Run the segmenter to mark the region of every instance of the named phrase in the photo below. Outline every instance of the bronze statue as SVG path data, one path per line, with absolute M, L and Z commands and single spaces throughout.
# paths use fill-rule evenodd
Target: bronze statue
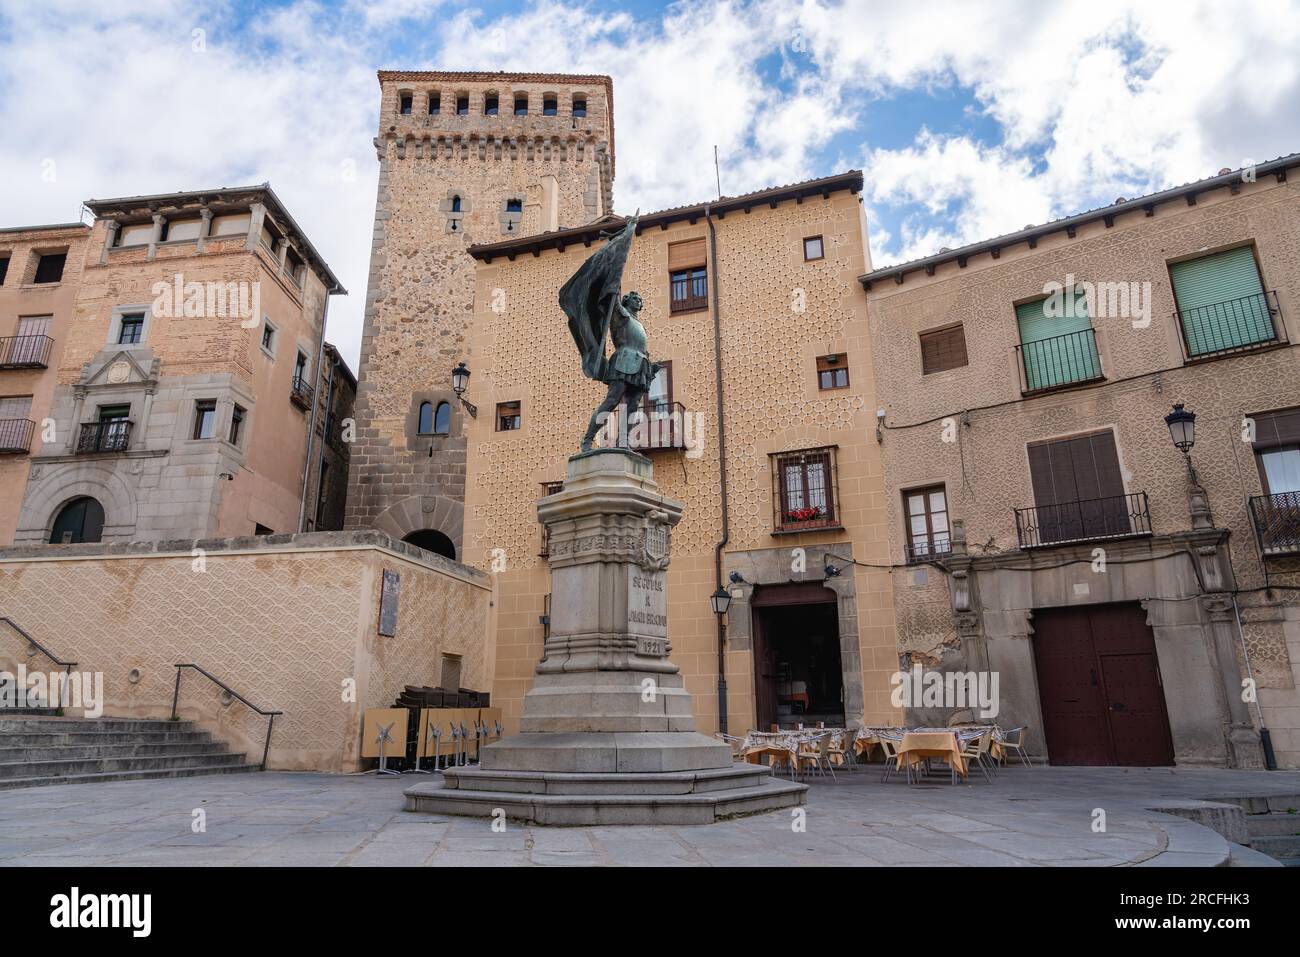
M 637 316 L 644 303 L 636 291 L 620 296 L 622 274 L 638 217 L 633 215 L 607 245 L 593 254 L 559 291 L 559 302 L 568 319 L 568 326 L 581 355 L 584 375 L 608 385 L 606 397 L 593 413 L 581 445 L 581 451 L 590 451 L 595 435 L 608 415 L 622 403 L 625 411 L 621 423 L 619 445 L 625 448 L 627 427 L 661 366 L 649 359 L 646 333 Z M 615 348 L 612 355 L 606 356 L 605 341 L 608 334 Z

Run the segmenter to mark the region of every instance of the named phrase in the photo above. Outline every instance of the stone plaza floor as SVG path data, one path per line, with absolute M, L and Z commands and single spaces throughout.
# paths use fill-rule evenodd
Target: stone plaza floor
M 23 789 L 0 791 L 0 866 L 358 866 L 413 865 L 821 866 L 976 865 L 1033 866 L 1221 866 L 1274 863 L 1195 822 L 1148 808 L 1175 805 L 1194 809 L 1201 798 L 1300 794 L 1300 772 L 1253 772 L 1228 770 L 1012 767 L 1001 770 L 992 783 L 950 786 L 945 776 L 911 787 L 901 777 L 881 784 L 878 765 L 811 783 L 802 831 L 797 817 L 786 810 L 704 826 L 542 828 L 510 823 L 502 833 L 485 821 L 404 812 L 402 791 L 429 776 L 387 778 L 275 772 Z M 1105 813 L 1105 832 L 1092 829 L 1098 808 Z M 195 833 L 196 810 L 202 810 L 206 830 Z

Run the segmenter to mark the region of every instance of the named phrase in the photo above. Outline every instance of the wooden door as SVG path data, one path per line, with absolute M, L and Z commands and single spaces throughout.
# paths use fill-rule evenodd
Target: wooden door
M 1146 766 L 1166 766 L 1175 763 L 1153 635 L 1139 605 L 1112 605 L 1087 608 L 1046 610 L 1035 613 L 1034 653 L 1049 761 L 1053 764 Z

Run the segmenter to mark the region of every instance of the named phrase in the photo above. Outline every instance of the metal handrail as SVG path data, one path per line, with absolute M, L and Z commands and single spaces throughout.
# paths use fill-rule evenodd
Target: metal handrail
M 269 710 L 258 707 L 199 665 L 192 663 L 177 663 L 175 666 L 177 670 L 171 718 L 177 721 L 178 715 L 177 711 L 182 672 L 183 668 L 191 668 L 207 678 L 233 697 L 260 715 L 269 717 L 262 759 L 259 769 L 265 770 L 270 741 L 275 717 L 284 713 L 279 710 Z
M 8 625 L 55 664 L 64 668 L 64 686 L 63 691 L 67 691 L 67 683 L 70 679 L 71 669 L 77 665 L 78 661 L 66 661 L 58 657 L 51 652 L 13 619 L 7 616 L 0 616 L 0 621 Z
M 1035 392 L 1067 385 L 1096 381 L 1104 378 L 1094 328 L 1087 329 L 1020 343 L 1014 346 L 1014 351 L 1019 354 L 1025 392 Z M 1059 373 L 1059 378 L 1053 377 L 1053 372 Z

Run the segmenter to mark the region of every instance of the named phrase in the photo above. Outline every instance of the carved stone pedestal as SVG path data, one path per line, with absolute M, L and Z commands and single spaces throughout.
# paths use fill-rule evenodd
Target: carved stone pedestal
M 549 631 L 533 688 L 525 695 L 521 733 L 483 747 L 480 766 L 445 770 L 442 781 L 406 790 L 408 810 L 487 816 L 502 808 L 508 817 L 544 824 L 708 823 L 723 817 L 803 804 L 806 786 L 774 778 L 766 767 L 734 764 L 726 744 L 695 732 L 690 696 L 669 656 L 667 584 L 672 528 L 680 521 L 683 505 L 659 494 L 648 458 L 625 450 L 603 449 L 572 456 L 563 490 L 539 502 L 539 520 L 547 527 L 552 585 Z

